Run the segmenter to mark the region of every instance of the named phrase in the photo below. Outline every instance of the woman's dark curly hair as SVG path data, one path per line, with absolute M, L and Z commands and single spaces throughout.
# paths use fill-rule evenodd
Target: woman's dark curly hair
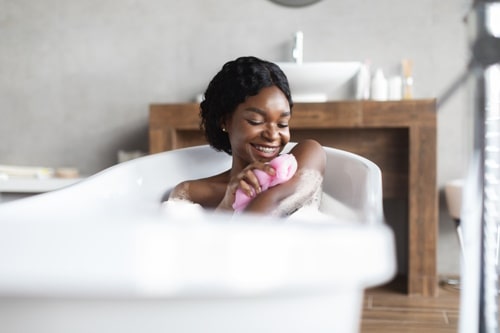
M 250 56 L 238 58 L 232 61 L 227 62 L 211 81 L 208 86 L 204 94 L 204 99 L 200 105 L 201 128 L 204 132 L 208 143 L 215 149 L 219 151 L 223 151 L 231 155 L 231 146 L 227 133 L 222 131 L 222 125 L 225 119 L 235 111 L 238 105 L 244 102 L 247 97 L 257 95 L 261 89 L 272 86 L 276 86 L 283 92 L 292 108 L 293 104 L 287 77 L 280 68 L 276 64 Z

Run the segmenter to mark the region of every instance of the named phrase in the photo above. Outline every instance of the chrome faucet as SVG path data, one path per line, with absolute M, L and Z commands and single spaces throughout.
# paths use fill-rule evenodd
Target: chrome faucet
M 295 35 L 294 44 L 294 46 L 292 52 L 292 57 L 297 64 L 302 64 L 303 62 L 303 32 L 301 31 L 297 31 Z

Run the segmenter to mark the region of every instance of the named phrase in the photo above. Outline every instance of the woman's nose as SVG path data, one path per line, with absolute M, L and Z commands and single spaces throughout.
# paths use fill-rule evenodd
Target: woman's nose
M 269 124 L 264 131 L 263 134 L 264 137 L 269 140 L 274 140 L 277 138 L 279 138 L 279 130 L 276 125 L 270 124 Z

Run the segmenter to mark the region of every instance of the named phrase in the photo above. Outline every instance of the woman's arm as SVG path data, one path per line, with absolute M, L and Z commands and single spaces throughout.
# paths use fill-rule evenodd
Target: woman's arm
M 296 173 L 288 182 L 278 185 L 259 194 L 252 200 L 245 210 L 245 212 L 264 213 L 271 213 L 277 210 L 280 204 L 286 199 L 291 199 L 294 203 L 288 201 L 286 206 L 297 206 L 294 208 L 299 208 L 303 203 L 308 201 L 321 184 L 322 179 L 326 165 L 326 154 L 322 146 L 316 140 L 307 140 L 297 144 L 290 152 L 296 158 L 298 167 Z

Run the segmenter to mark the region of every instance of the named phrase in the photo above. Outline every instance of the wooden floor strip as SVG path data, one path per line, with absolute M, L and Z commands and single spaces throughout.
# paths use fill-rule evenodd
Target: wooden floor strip
M 436 297 L 411 297 L 404 293 L 400 287 L 401 281 L 395 280 L 390 284 L 365 291 L 363 306 L 363 311 L 360 333 L 398 333 L 402 332 L 415 333 L 437 333 L 458 332 L 458 327 L 460 292 L 458 288 L 453 288 L 443 285 L 439 287 L 439 295 Z

